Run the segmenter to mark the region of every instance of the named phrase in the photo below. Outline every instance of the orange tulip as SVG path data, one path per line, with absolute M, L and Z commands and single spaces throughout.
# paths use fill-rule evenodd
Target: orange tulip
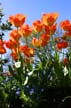
M 11 55 L 14 60 L 17 61 L 18 59 L 18 53 L 17 48 L 13 48 L 12 51 Z
M 70 27 L 71 29 L 70 25 L 70 21 L 69 20 L 65 20 L 60 22 L 61 29 L 66 30 L 64 31 L 69 31 Z
M 53 26 L 44 25 L 44 29 L 47 34 L 52 35 L 54 34 L 57 28 L 57 23 L 55 24 L 51 25 Z
M 33 29 L 37 32 L 41 32 L 43 29 L 43 23 L 39 20 L 37 20 L 33 22 Z
M 16 48 L 18 43 L 17 42 L 13 40 L 8 40 L 10 41 L 5 42 L 7 48 L 11 49 Z
M 20 47 L 20 51 L 22 52 L 26 50 L 27 48 L 28 50 L 28 46 L 27 45 L 23 45 L 21 46 Z
M 28 56 L 32 56 L 30 57 L 34 56 L 34 48 L 29 48 L 29 52 Z
M 57 27 L 57 23 L 53 25 L 50 27 L 50 33 L 51 31 L 50 35 L 53 35 L 56 31 Z
M 20 32 L 16 30 L 12 30 L 10 34 L 10 38 L 11 40 L 16 41 L 18 42 L 21 37 L 21 36 Z
M 6 49 L 4 47 L 0 47 L 0 54 L 2 54 L 6 53 Z
M 50 26 L 46 25 L 44 25 L 44 29 L 47 34 L 50 34 Z
M 34 37 L 32 40 L 32 45 L 36 47 L 41 47 L 41 40 Z
M 18 27 L 22 26 L 24 24 L 26 17 L 24 14 L 15 14 L 17 15 L 11 16 L 10 15 L 9 20 L 12 25 Z
M 68 58 L 64 58 L 63 61 L 64 66 L 65 65 L 68 64 L 69 61 Z
M 0 39 L 0 54 L 2 54 L 6 53 L 6 48 L 5 50 L 4 44 L 5 42 L 4 41 Z
M 24 53 L 25 56 L 30 57 L 34 55 L 34 48 L 30 48 L 26 45 L 22 45 L 24 46 L 20 46 L 20 51 Z
M 40 38 L 41 42 L 41 46 L 43 47 L 46 46 L 50 38 L 50 35 L 46 34 L 43 33 Z
M 32 32 L 32 28 L 27 24 L 20 27 L 20 32 L 22 35 L 27 37 L 28 35 L 29 37 Z
M 47 45 L 48 41 L 46 41 L 42 40 L 41 47 L 43 47 Z
M 68 46 L 68 42 L 62 41 L 63 42 L 59 42 L 57 45 L 57 49 L 61 50 L 61 49 L 69 47 Z
M 45 25 L 52 26 L 58 17 L 60 15 L 56 12 L 54 13 L 44 13 L 42 16 L 42 20 Z
M 43 33 L 40 38 L 41 40 L 45 41 L 49 41 L 50 37 L 50 35 L 49 34 L 45 34 Z
M 0 47 L 4 45 L 4 41 L 0 39 Z

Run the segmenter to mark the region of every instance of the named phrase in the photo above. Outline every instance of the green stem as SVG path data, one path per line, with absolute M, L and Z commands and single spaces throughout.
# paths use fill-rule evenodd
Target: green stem
M 0 53 L 0 72 L 3 72 L 3 68 L 2 61 L 2 55 Z

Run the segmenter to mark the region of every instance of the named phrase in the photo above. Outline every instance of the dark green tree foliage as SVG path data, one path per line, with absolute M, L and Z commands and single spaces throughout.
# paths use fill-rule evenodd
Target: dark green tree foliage
M 1 3 L 0 6 L 0 38 L 1 40 L 4 35 L 4 31 L 12 30 L 11 25 L 8 21 L 8 20 L 4 23 L 3 24 L 2 20 L 4 16 L 3 11 L 2 13 Z

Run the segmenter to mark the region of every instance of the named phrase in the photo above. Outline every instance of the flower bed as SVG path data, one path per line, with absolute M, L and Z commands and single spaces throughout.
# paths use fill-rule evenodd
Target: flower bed
M 71 24 L 69 20 L 65 20 L 60 22 L 59 27 L 60 25 L 60 29 L 58 29 L 58 25 L 56 21 L 59 15 L 59 14 L 55 12 L 53 13 L 44 13 L 41 18 L 40 20 L 37 20 L 33 22 L 31 26 L 27 24 L 25 24 L 26 18 L 27 17 L 23 14 L 19 14 L 13 15 L 9 17 L 8 28 L 6 28 L 12 31 L 9 34 L 9 41 L 5 41 L 1 34 L 0 41 L 0 74 L 1 72 L 0 81 L 0 88 L 3 98 L 0 99 L 0 102 L 4 102 L 6 106 L 5 108 L 8 107 L 15 107 L 14 104 L 16 105 L 13 100 L 14 98 L 15 100 L 16 101 L 20 100 L 20 108 L 23 108 L 23 106 L 26 108 L 32 108 L 36 108 L 41 106 L 41 107 L 45 105 L 45 108 L 46 108 L 47 105 L 49 108 L 52 108 L 52 106 L 57 107 L 61 101 L 61 100 L 65 98 L 66 96 L 71 95 L 71 92 L 67 90 L 71 90 L 71 47 L 70 49 Z M 3 59 L 3 55 L 7 53 L 7 51 L 10 51 L 9 57 L 8 59 L 4 57 Z M 3 25 L 5 24 L 1 25 L 1 30 L 4 30 Z M 12 27 L 9 29 L 9 25 L 10 26 Z M 2 107 L 4 108 L 4 106 L 0 106 Z M 17 105 L 18 107 L 19 108 L 19 105 Z

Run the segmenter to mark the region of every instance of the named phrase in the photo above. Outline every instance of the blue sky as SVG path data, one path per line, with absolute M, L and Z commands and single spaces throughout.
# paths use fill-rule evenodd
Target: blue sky
M 0 2 L 2 3 L 3 11 L 4 15 L 5 13 L 4 19 L 8 19 L 9 15 L 12 15 L 18 13 L 22 13 L 26 15 L 27 17 L 26 23 L 31 24 L 34 20 L 39 19 L 41 18 L 42 14 L 42 13 L 53 12 L 58 12 L 60 15 L 58 19 L 58 23 L 59 22 L 62 20 L 67 19 L 71 20 L 71 0 L 0 0 Z

